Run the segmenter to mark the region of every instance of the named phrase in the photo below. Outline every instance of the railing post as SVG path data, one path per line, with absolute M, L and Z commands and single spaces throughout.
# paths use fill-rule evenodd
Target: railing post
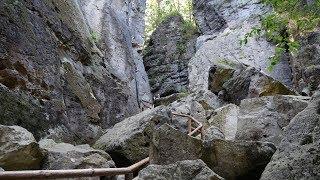
M 188 118 L 188 133 L 189 135 L 192 131 L 192 122 L 191 118 Z
M 130 174 L 125 174 L 125 180 L 132 180 L 133 178 L 133 173 L 128 173 Z
M 201 139 L 204 139 L 204 127 L 202 127 L 201 130 Z

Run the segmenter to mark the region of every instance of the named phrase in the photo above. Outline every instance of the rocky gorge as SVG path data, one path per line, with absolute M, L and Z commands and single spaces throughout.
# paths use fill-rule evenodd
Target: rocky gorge
M 161 179 L 176 180 L 192 179 L 197 180 L 211 179 L 218 180 L 258 179 L 265 180 L 303 179 L 314 180 L 320 179 L 320 29 L 318 28 L 299 38 L 300 46 L 299 51 L 293 55 L 286 52 L 272 70 L 268 70 L 269 58 L 276 52 L 276 45 L 263 36 L 253 38 L 245 45 L 240 44 L 241 39 L 255 27 L 260 25 L 262 17 L 272 11 L 271 7 L 258 0 L 193 0 L 193 15 L 197 28 L 197 32 L 188 33 L 182 16 L 175 14 L 162 21 L 146 42 L 144 35 L 146 0 L 0 0 L 0 171 L 0 175 L 5 172 L 28 170 L 59 170 L 127 167 L 149 157 L 149 164 L 134 172 L 133 178 L 137 180 Z M 190 116 L 203 126 L 196 134 L 190 134 L 195 128 L 190 127 Z M 89 177 L 80 179 L 123 179 L 128 177 L 118 175 L 107 177 Z

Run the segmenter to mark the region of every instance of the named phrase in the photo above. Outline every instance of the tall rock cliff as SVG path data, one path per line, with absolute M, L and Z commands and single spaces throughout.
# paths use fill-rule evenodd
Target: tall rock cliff
M 98 136 L 102 129 L 108 128 L 121 121 L 126 117 L 133 115 L 140 112 L 140 99 L 150 100 L 150 90 L 139 49 L 143 43 L 143 32 L 145 1 L 119 1 L 99 0 L 85 1 L 79 0 L 63 1 L 57 0 L 39 1 L 35 0 L 27 1 L 20 1 L 2 0 L 0 4 L 0 95 L 1 102 L 0 109 L 0 123 L 7 125 L 19 125 L 28 129 L 38 138 L 47 136 L 68 142 L 90 142 Z
M 152 34 L 145 50 L 144 57 L 144 64 L 148 75 L 150 79 L 151 91 L 155 96 L 165 97 L 177 93 L 187 91 L 189 82 L 188 79 L 188 64 L 190 60 L 195 53 L 195 46 L 197 35 L 197 33 L 184 27 L 184 19 L 180 16 L 170 16 L 162 22 Z
M 320 84 L 320 29 L 316 30 L 317 31 L 312 32 L 305 36 L 300 38 L 300 45 L 301 47 L 298 53 L 291 58 L 291 62 L 293 71 L 294 82 L 294 86 L 298 91 L 304 95 L 308 95 L 308 96 L 312 95 L 317 88 Z

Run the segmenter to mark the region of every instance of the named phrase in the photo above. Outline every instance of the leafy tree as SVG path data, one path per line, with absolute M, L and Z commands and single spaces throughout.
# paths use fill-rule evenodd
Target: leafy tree
M 297 52 L 299 48 L 298 38 L 312 31 L 320 25 L 320 0 L 263 0 L 263 2 L 273 7 L 273 12 L 265 16 L 262 20 L 261 28 L 253 28 L 252 31 L 245 35 L 244 39 L 241 40 L 241 44 L 246 44 L 249 38 L 255 35 L 265 35 L 268 40 L 276 44 L 275 56 L 270 57 L 270 63 L 269 70 L 272 70 L 274 66 L 278 63 L 281 57 L 285 52 L 289 52 L 293 54 Z
M 145 33 L 146 39 L 148 39 L 154 30 L 158 27 L 161 22 L 170 16 L 179 15 L 181 15 L 184 19 L 184 27 L 182 28 L 186 28 L 188 29 L 184 31 L 188 33 L 187 35 L 194 33 L 197 29 L 192 13 L 193 9 L 192 4 L 192 0 L 148 0 L 147 6 L 146 19 L 146 28 Z

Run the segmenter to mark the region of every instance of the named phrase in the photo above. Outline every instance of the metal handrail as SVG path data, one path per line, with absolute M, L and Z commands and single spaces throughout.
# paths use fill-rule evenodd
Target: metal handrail
M 125 175 L 125 180 L 129 180 L 133 179 L 133 173 L 149 163 L 150 159 L 148 157 L 128 167 L 124 168 L 100 168 L 82 169 L 60 170 L 36 170 L 14 171 L 6 171 L 0 172 L 0 179 L 40 179 L 61 178 L 68 178 L 89 177 L 106 176 Z M 198 121 L 189 115 L 173 112 L 171 113 L 174 115 L 188 118 L 188 135 L 192 137 L 195 133 L 200 131 L 202 139 L 203 135 L 203 124 Z M 192 122 L 198 123 L 198 127 L 192 131 Z
M 204 128 L 203 124 L 191 116 L 186 114 L 176 113 L 178 112 L 172 112 L 173 115 L 184 117 L 188 118 L 188 134 L 189 136 L 193 136 L 195 133 L 199 132 L 201 135 L 201 140 L 203 137 L 204 132 Z M 192 130 L 193 126 L 192 128 L 192 122 L 194 122 L 198 124 L 197 128 L 193 129 Z
M 83 169 L 61 170 L 38 170 L 16 171 L 8 171 L 0 172 L 0 179 L 22 179 L 35 178 L 39 179 L 54 178 L 66 178 L 85 177 L 106 176 L 124 175 L 129 175 L 148 163 L 149 163 L 149 157 L 148 157 L 137 163 L 125 168 L 99 168 L 93 169 L 95 168 L 87 169 Z

